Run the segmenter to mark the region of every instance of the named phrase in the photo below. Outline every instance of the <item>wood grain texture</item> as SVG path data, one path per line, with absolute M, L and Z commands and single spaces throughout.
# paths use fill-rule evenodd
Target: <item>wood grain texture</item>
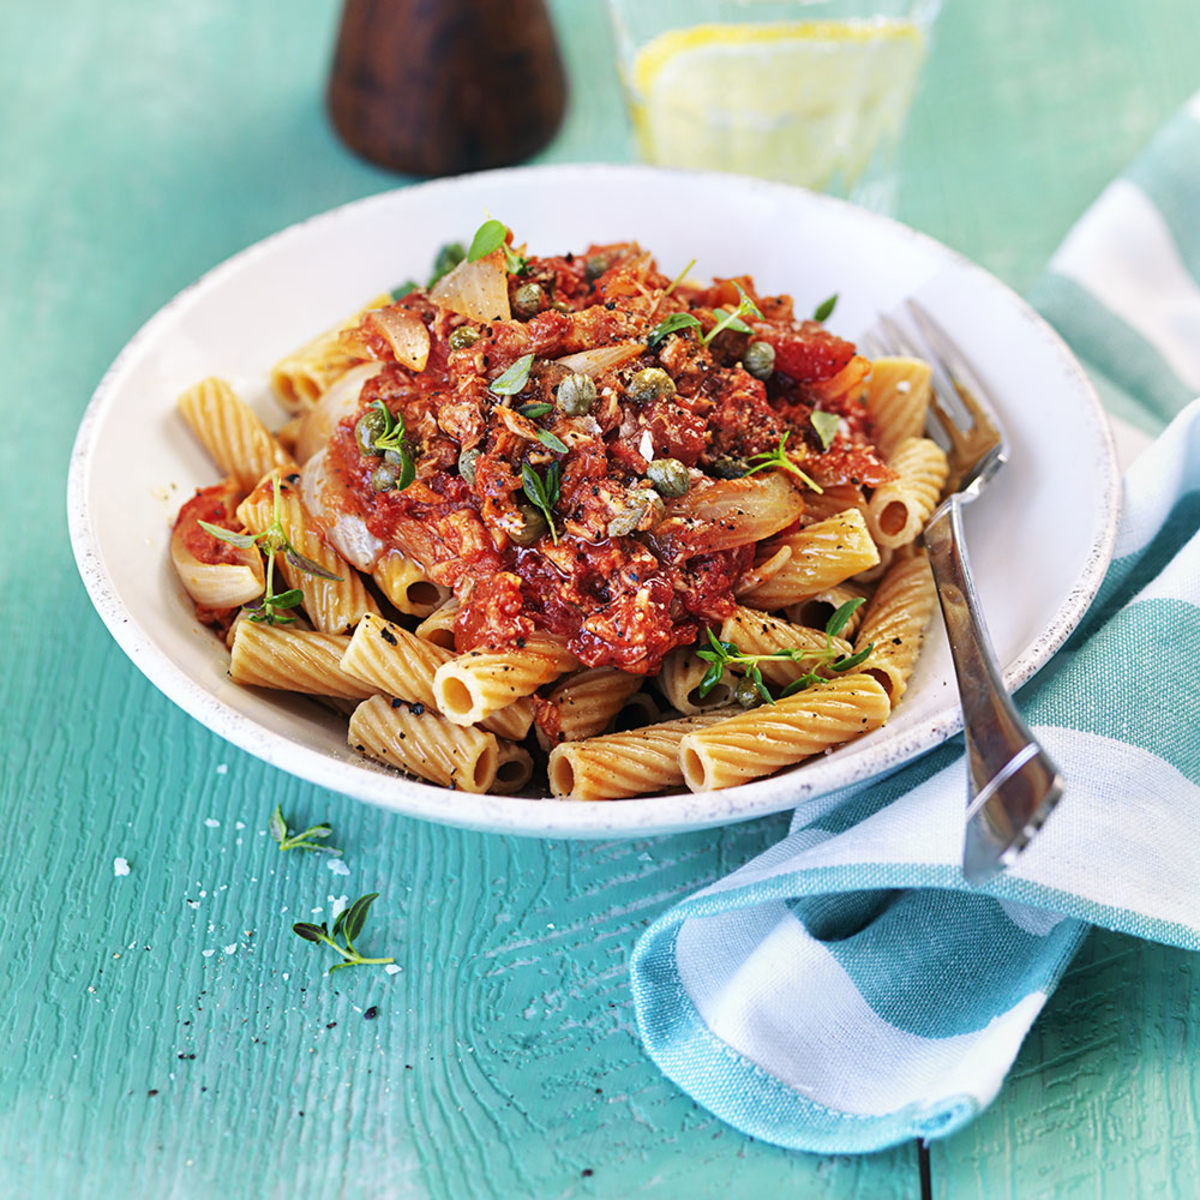
M 821 1196 L 891 1200 L 918 1195 L 912 1148 L 860 1159 L 797 1156 L 746 1139 L 702 1112 L 647 1064 L 633 1031 L 624 964 L 637 933 L 670 903 L 742 863 L 782 835 L 781 818 L 710 833 L 616 844 L 548 844 L 449 831 L 395 817 L 301 783 L 225 746 L 155 692 L 119 651 L 90 609 L 69 554 L 62 508 L 70 436 L 103 369 L 148 314 L 215 262 L 285 224 L 398 182 L 343 150 L 320 112 L 338 5 L 210 0 L 183 7 L 150 3 L 10 0 L 0 11 L 0 335 L 7 376 L 0 398 L 10 434 L 0 441 L 1 814 L 0 941 L 0 1196 L 353 1198 Z M 1016 0 L 984 5 L 948 0 L 926 91 L 916 110 L 900 214 L 1026 287 L 1073 218 L 1194 85 L 1200 41 L 1192 0 L 1095 1 L 1082 22 L 1075 6 Z M 1109 936 L 1095 936 L 1034 1031 L 1001 1098 L 974 1127 L 934 1148 L 934 1183 L 943 1197 L 1191 1195 L 1197 1175 L 1200 998 L 1194 957 Z M 573 88 L 565 126 L 541 160 L 624 159 L 628 144 L 600 7 L 592 0 L 553 3 Z M 363 947 L 396 956 L 402 971 L 323 972 L 327 960 L 289 932 L 292 919 L 328 917 L 334 898 L 381 891 Z M 260 830 L 275 801 L 297 822 L 332 820 L 352 874 L 338 877 L 317 857 L 280 854 Z M 114 857 L 128 858 L 130 875 L 114 877 Z

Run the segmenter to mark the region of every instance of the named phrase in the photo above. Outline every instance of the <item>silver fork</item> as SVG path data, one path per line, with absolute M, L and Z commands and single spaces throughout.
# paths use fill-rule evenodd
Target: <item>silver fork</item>
M 1058 770 L 1018 714 L 1002 682 L 971 575 L 962 522 L 962 509 L 977 497 L 1008 459 L 1009 447 L 999 419 L 983 398 L 987 395 L 954 342 L 918 303 L 910 299 L 905 304 L 926 345 L 921 348 L 888 316 L 880 316 L 879 329 L 863 340 L 880 351 L 926 359 L 933 367 L 935 388 L 926 428 L 947 451 L 951 469 L 939 505 L 926 525 L 924 538 L 948 636 L 963 712 L 968 780 L 963 870 L 968 880 L 979 883 L 1012 864 L 1039 829 L 1060 798 L 1064 787 Z

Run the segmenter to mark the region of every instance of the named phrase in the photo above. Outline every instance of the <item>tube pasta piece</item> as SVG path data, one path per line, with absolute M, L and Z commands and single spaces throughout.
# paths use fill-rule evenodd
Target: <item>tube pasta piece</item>
M 542 634 L 537 634 L 526 640 L 525 647 L 508 650 L 472 650 L 446 663 L 435 673 L 434 694 L 437 707 L 450 721 L 465 725 L 481 721 L 516 701 L 530 695 L 539 687 L 556 679 L 566 671 L 578 666 L 577 660 L 565 650 L 561 640 Z
M 267 625 L 246 619 L 238 622 L 231 648 L 230 675 L 237 684 L 354 700 L 361 700 L 377 693 L 378 689 L 342 670 L 339 664 L 350 639 L 346 636 Z
M 685 735 L 714 724 L 723 723 L 733 709 L 724 709 L 623 732 L 557 745 L 550 754 L 548 769 L 551 791 L 555 796 L 587 801 L 622 799 L 680 786 L 684 781 L 679 759 L 679 747 Z
M 849 483 L 826 485 L 820 493 L 813 492 L 805 494 L 805 511 L 801 522 L 808 526 L 833 517 L 849 509 L 855 508 L 865 510 L 866 500 L 860 487 Z
M 874 642 L 874 649 L 860 670 L 876 679 L 884 687 L 893 709 L 903 695 L 924 640 L 924 631 L 934 610 L 936 594 L 928 558 L 922 553 L 897 562 L 883 578 L 868 606 L 854 646 L 856 652 Z
M 420 639 L 402 627 L 375 614 L 366 614 L 347 642 L 340 664 L 342 670 L 371 685 L 375 690 L 413 704 L 418 704 L 440 715 L 434 694 L 433 679 L 439 667 L 454 660 L 454 654 L 431 642 Z M 526 735 L 533 721 L 532 703 L 526 700 L 507 706 L 484 720 L 483 725 L 503 737 L 518 740 Z
M 499 743 L 499 751 L 496 774 L 491 789 L 495 794 L 508 795 L 516 794 L 526 787 L 533 775 L 533 758 L 524 747 L 502 740 Z
M 539 723 L 538 739 L 545 749 L 558 742 L 579 740 L 601 734 L 622 710 L 630 696 L 639 691 L 645 678 L 611 667 L 599 667 L 578 672 L 562 680 L 546 697 L 546 703 L 555 710 L 558 737 L 550 738 Z
M 459 609 L 459 602 L 455 597 L 451 597 L 417 626 L 415 632 L 417 637 L 433 643 L 451 651 L 455 650 L 455 638 L 454 625 Z
M 449 588 L 433 582 L 421 567 L 397 550 L 389 550 L 381 556 L 372 572 L 372 577 L 383 593 L 399 612 L 424 619 L 429 617 L 445 604 L 452 594 Z
M 937 504 L 948 473 L 948 464 L 945 452 L 930 438 L 908 438 L 902 442 L 888 464 L 897 474 L 898 478 L 877 488 L 869 501 L 866 514 L 868 526 L 878 546 L 895 548 L 909 544 L 918 536 Z
M 336 379 L 362 359 L 341 340 L 341 333 L 356 326 L 369 310 L 391 305 L 391 294 L 383 293 L 349 317 L 278 361 L 270 371 L 270 386 L 283 407 L 290 412 L 300 412 L 312 407 L 321 395 Z
M 417 714 L 406 706 L 374 695 L 359 705 L 350 718 L 348 740 L 355 749 L 389 765 L 443 786 L 472 793 L 487 792 L 492 786 L 499 764 L 499 748 L 495 735 L 475 728 L 457 725 L 428 712 Z
M 785 607 L 840 583 L 877 563 L 879 554 L 862 514 L 858 509 L 849 509 L 833 517 L 802 529 L 784 539 L 782 543 L 790 548 L 791 556 L 781 569 L 759 586 L 739 597 L 744 604 L 763 610 L 773 610 Z
M 664 657 L 656 683 L 671 707 L 686 715 L 693 715 L 731 704 L 736 683 L 729 671 L 725 672 L 721 680 L 702 698 L 699 694 L 699 685 L 709 667 L 709 663 L 699 658 L 692 647 L 679 647 Z
M 788 620 L 795 624 L 812 628 L 823 629 L 834 612 L 844 604 L 855 599 L 867 599 L 872 591 L 869 586 L 853 581 L 836 585 L 788 607 L 785 612 Z M 861 605 L 850 616 L 842 631 L 852 638 L 862 621 L 863 610 Z
M 848 656 L 851 652 L 850 644 L 841 637 L 829 637 L 821 630 L 800 626 L 762 612 L 739 606 L 733 615 L 723 622 L 719 635 L 720 640 L 734 643 L 743 654 L 769 654 L 782 649 L 812 650 L 814 659 L 797 662 L 787 659 L 762 661 L 757 664 L 765 681 L 783 687 L 799 678 L 812 668 L 815 658 L 831 645 L 838 655 Z
M 340 582 L 319 578 L 291 567 L 282 554 L 277 554 L 275 564 L 290 588 L 299 588 L 303 593 L 304 609 L 316 628 L 327 633 L 342 633 L 352 628 L 365 613 L 378 613 L 378 607 L 367 591 L 360 576 L 324 540 L 317 525 L 305 508 L 295 487 L 287 480 L 280 480 L 280 523 L 289 542 L 298 552 L 339 577 Z M 260 533 L 271 525 L 274 517 L 274 496 L 271 475 L 261 481 L 238 508 L 238 519 L 254 533 Z
M 750 710 L 701 730 L 686 733 L 679 746 L 681 772 L 688 787 L 695 792 L 731 787 L 765 775 L 881 726 L 891 711 L 887 693 L 880 683 L 869 675 L 859 673 L 835 678 L 777 702 Z
M 231 478 L 221 483 L 201 490 L 183 505 L 176 519 L 170 544 L 171 559 L 182 584 L 196 604 L 211 610 L 228 610 L 252 601 L 263 593 L 264 577 L 261 555 L 256 547 L 239 548 L 215 538 L 198 526 L 199 519 L 230 529 L 238 524 L 232 516 L 238 493 L 237 485 Z M 205 556 L 199 558 L 193 549 L 200 549 Z
M 178 410 L 206 449 L 223 474 L 233 476 L 243 494 L 251 490 L 261 477 L 274 469 L 295 470 L 295 462 L 271 434 L 253 411 L 237 397 L 226 381 L 209 377 L 185 391 L 176 402 Z
M 866 407 L 874 427 L 876 444 L 886 459 L 890 459 L 903 441 L 911 437 L 919 437 L 924 430 L 931 394 L 931 366 L 922 360 L 906 357 L 882 357 L 873 360 L 866 392 Z

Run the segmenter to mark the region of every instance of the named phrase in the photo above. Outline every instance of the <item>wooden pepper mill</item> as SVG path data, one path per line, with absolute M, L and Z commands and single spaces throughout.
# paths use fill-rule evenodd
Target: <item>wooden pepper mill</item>
M 328 90 L 328 107 L 335 129 L 350 147 L 372 161 L 399 171 L 424 176 L 448 175 L 520 162 L 545 145 L 560 125 L 567 97 L 564 72 L 544 0 L 345 0 Z

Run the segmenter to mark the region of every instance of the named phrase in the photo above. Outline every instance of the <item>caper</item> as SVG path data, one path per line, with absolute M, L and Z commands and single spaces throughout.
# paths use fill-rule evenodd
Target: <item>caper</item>
M 511 305 L 513 314 L 519 318 L 529 318 L 541 311 L 545 304 L 546 298 L 544 290 L 541 285 L 535 282 L 530 282 L 520 286 L 513 295 Z
M 593 281 L 605 273 L 610 267 L 608 256 L 598 254 L 589 256 L 585 261 L 585 276 L 589 281 Z
M 556 399 L 559 408 L 566 416 L 580 416 L 589 412 L 597 397 L 597 389 L 592 379 L 587 374 L 577 373 L 568 376 L 561 382 L 557 390 Z
M 626 498 L 626 507 L 615 515 L 608 524 L 607 533 L 609 537 L 627 536 L 635 532 L 643 520 L 647 509 L 651 510 L 653 514 L 652 524 L 656 524 L 665 514 L 665 507 L 661 496 L 654 489 L 640 488 L 629 493 Z
M 743 677 L 739 682 L 735 690 L 734 697 L 737 704 L 744 708 L 753 708 L 762 704 L 763 700 L 754 681 L 748 677 Z
M 635 507 L 630 507 L 620 512 L 609 521 L 607 528 L 607 534 L 611 537 L 628 536 L 636 530 L 642 515 L 641 510 Z
M 742 363 L 746 371 L 758 380 L 765 381 L 773 375 L 776 353 L 774 347 L 769 343 L 761 341 L 753 341 L 747 347 L 742 358 Z
M 403 464 L 404 460 L 404 455 L 398 450 L 388 449 L 383 452 L 384 462 L 393 466 L 399 466 Z
M 460 326 L 451 332 L 447 340 L 448 347 L 453 352 L 471 347 L 481 338 L 479 331 L 469 326 Z
M 355 426 L 355 438 L 361 453 L 367 456 L 381 456 L 383 452 L 375 447 L 376 440 L 386 432 L 387 422 L 383 412 L 372 406 L 359 419 Z
M 548 532 L 548 524 L 540 511 L 529 504 L 519 503 L 517 507 L 521 517 L 521 525 L 509 535 L 511 540 L 518 545 L 526 547 L 533 545 Z
M 660 368 L 646 368 L 634 375 L 627 386 L 626 393 L 630 400 L 639 405 L 645 405 L 661 398 L 669 398 L 676 393 L 675 385 L 668 373 Z
M 476 475 L 476 465 L 481 455 L 480 449 L 470 449 L 461 451 L 458 460 L 458 470 L 461 477 L 466 481 L 469 486 L 474 487 Z
M 649 463 L 645 475 L 654 485 L 657 491 L 664 497 L 676 498 L 686 494 L 690 486 L 690 478 L 686 466 L 676 458 L 659 458 Z
M 374 491 L 379 492 L 390 490 L 396 486 L 398 475 L 394 466 L 385 462 L 375 467 L 371 473 L 370 480 L 371 486 Z
M 735 479 L 743 477 L 750 468 L 745 459 L 729 456 L 725 456 L 715 460 L 710 467 L 710 472 L 719 479 Z

